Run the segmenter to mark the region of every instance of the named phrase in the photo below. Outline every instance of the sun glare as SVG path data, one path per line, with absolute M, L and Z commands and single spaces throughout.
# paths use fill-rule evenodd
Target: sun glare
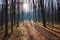
M 26 3 L 24 3 L 23 6 L 23 10 L 26 12 L 30 11 L 29 10 L 29 5 Z

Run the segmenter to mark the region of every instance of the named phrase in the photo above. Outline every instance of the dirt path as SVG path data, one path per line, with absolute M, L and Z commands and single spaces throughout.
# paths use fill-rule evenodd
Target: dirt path
M 21 24 L 20 25 L 17 29 L 16 27 L 16 31 L 15 29 L 13 33 L 11 33 L 11 35 L 5 38 L 1 39 L 2 40 L 60 40 L 60 39 L 52 34 L 48 31 L 44 29 L 43 28 L 38 26 L 32 22 L 26 21 L 28 22 L 24 22 Z
M 35 29 L 33 25 L 30 24 L 30 22 L 27 22 L 27 26 L 30 33 L 32 35 L 35 40 L 45 40 L 45 37 Z
M 45 29 L 41 27 L 40 27 L 37 25 L 31 22 L 27 22 L 27 26 L 30 33 L 34 38 L 36 40 L 60 40 L 60 38 L 55 35 L 53 35 L 57 33 L 53 32 L 55 33 L 53 34 L 49 31 L 48 31 Z

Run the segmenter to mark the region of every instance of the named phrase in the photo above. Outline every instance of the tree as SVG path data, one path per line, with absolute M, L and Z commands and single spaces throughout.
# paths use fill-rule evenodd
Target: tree
M 16 22 L 16 13 L 15 12 L 16 0 L 11 0 L 11 4 L 12 4 L 10 7 L 11 15 L 10 19 L 11 17 L 11 30 L 13 33 L 13 26 L 15 26 Z
M 52 27 L 54 27 L 54 18 L 53 17 L 54 13 L 53 10 L 54 12 L 53 5 L 53 0 L 51 1 L 52 5 L 51 3 L 52 12 L 51 17 L 52 15 Z
M 36 15 L 36 6 L 34 2 L 34 0 L 33 1 L 33 19 L 36 23 L 37 20 Z
M 11 5 L 12 3 L 11 8 L 11 30 L 13 33 L 13 12 L 14 14 L 13 10 L 14 6 L 13 8 L 13 0 L 11 0 Z
M 3 3 L 2 5 L 1 16 L 1 27 L 3 31 Z
M 40 0 L 38 0 L 38 20 L 40 23 Z
M 47 15 L 48 19 L 47 17 L 48 21 L 47 19 L 48 22 L 48 26 L 49 25 L 50 19 L 50 0 L 48 2 L 48 6 Z
M 60 23 L 60 0 L 58 0 L 58 23 Z
M 16 4 L 16 0 L 14 0 L 13 5 L 13 15 L 14 27 L 16 23 L 16 12 L 15 14 L 16 6 L 15 8 Z
M 5 0 L 5 37 L 8 36 L 8 0 Z
M 19 0 L 18 0 L 17 4 L 18 8 L 17 20 L 17 28 L 19 25 L 19 12 L 20 14 L 19 10 L 20 12 L 19 4 Z
M 45 16 L 44 10 L 45 12 L 44 5 L 44 0 L 40 0 L 41 10 L 42 18 L 43 22 L 43 26 L 46 27 L 46 23 Z

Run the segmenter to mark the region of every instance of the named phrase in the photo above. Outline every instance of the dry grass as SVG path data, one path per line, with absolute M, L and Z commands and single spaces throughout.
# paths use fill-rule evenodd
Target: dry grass
M 49 23 L 49 25 L 47 25 L 48 23 L 46 24 L 48 28 L 49 27 L 53 29 L 60 30 L 60 24 L 54 24 L 54 26 L 53 28 L 51 23 Z M 37 24 L 42 26 L 43 24 L 39 22 L 37 22 Z
M 21 36 L 21 40 L 28 40 L 29 37 L 28 34 L 26 27 L 22 26 L 24 25 L 22 23 L 18 29 L 20 32 Z

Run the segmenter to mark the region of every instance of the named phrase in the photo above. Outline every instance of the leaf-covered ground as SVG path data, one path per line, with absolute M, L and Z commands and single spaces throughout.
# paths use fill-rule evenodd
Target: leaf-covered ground
M 58 34 L 55 32 L 45 28 L 39 26 L 39 24 L 35 24 L 37 23 L 26 21 L 28 22 L 24 22 L 19 25 L 20 26 L 16 28 L 13 33 L 10 34 L 10 36 L 4 37 L 1 39 L 0 40 L 60 40 L 59 36 L 60 38 L 60 34 Z

